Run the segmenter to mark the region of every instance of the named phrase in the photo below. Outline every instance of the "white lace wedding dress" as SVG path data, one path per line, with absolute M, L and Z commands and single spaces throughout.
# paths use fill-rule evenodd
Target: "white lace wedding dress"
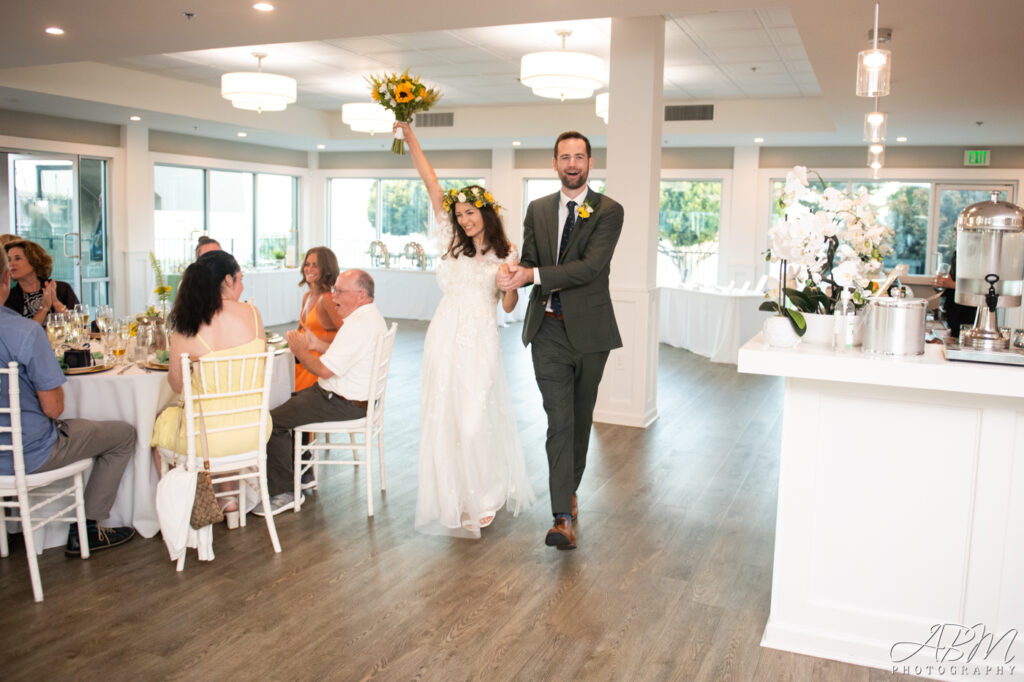
M 426 333 L 423 358 L 420 441 L 418 468 L 418 493 L 415 526 L 420 532 L 470 538 L 480 538 L 480 519 L 492 515 L 507 503 L 514 515 L 530 504 L 534 497 L 527 475 L 515 417 L 512 410 L 503 366 L 496 314 L 500 294 L 494 279 L 502 260 L 491 252 L 473 257 L 444 257 L 437 266 L 437 278 L 443 295 Z M 449 244 L 452 228 L 446 214 L 438 223 L 435 236 L 443 253 Z M 515 250 L 504 260 L 517 263 Z

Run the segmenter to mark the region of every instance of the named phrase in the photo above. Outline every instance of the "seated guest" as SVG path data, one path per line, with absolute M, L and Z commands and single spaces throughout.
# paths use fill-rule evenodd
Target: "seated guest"
M 123 473 L 135 451 L 136 435 L 132 425 L 117 421 L 100 422 L 81 419 L 59 419 L 64 410 L 63 385 L 66 381 L 50 347 L 42 327 L 24 318 L 8 308 L 0 306 L 0 363 L 5 366 L 12 361 L 19 363 L 19 375 L 24 463 L 27 473 L 46 472 L 84 459 L 95 458 L 85 490 L 85 510 L 90 553 L 126 543 L 135 535 L 131 527 L 105 528 L 98 523 L 106 520 L 113 505 Z M 6 301 L 11 289 L 11 274 L 5 253 L 0 252 L 0 302 Z M 77 523 L 72 523 L 65 552 L 69 556 L 81 556 Z M 0 456 L 0 475 L 13 475 L 13 458 L 9 451 Z M 6 388 L 0 392 L 0 407 L 9 408 L 9 394 Z M 11 443 L 10 434 L 5 434 L 0 437 L 6 445 Z
M 374 281 L 368 274 L 360 270 L 347 270 L 339 275 L 332 290 L 333 300 L 344 323 L 329 346 L 308 334 L 295 330 L 287 332 L 289 347 L 296 357 L 319 380 L 312 386 L 293 394 L 288 401 L 271 411 L 273 430 L 267 445 L 268 483 L 273 515 L 294 507 L 293 482 L 294 428 L 304 424 L 326 421 L 339 421 L 362 418 L 366 415 L 370 376 L 376 339 L 387 332 L 384 319 L 374 303 Z M 253 512 L 259 516 L 265 513 L 261 503 Z M 322 358 L 313 355 L 314 350 L 323 352 Z
M 934 280 L 934 285 L 943 288 L 942 299 L 942 313 L 952 339 L 958 339 L 962 327 L 974 327 L 977 315 L 977 307 L 961 305 L 955 301 L 956 288 L 956 252 L 952 257 L 948 276 L 937 275 Z
M 51 311 L 62 312 L 78 304 L 79 300 L 69 283 L 50 279 L 53 263 L 52 257 L 37 243 L 26 240 L 16 240 L 5 244 L 4 248 L 9 262 L 10 277 L 16 283 L 11 286 L 9 295 L 5 305 L 16 312 L 41 324 L 45 324 L 47 316 Z
M 206 235 L 201 235 L 197 241 L 197 245 L 195 249 L 195 257 L 196 259 L 208 252 L 221 250 L 221 246 L 218 241 Z
M 328 247 L 314 247 L 306 253 L 302 268 L 302 277 L 299 286 L 308 285 L 310 290 L 304 295 L 299 318 L 299 331 L 307 330 L 327 346 L 332 342 L 343 321 L 331 297 L 331 288 L 340 272 L 335 254 Z M 311 387 L 319 378 L 298 362 L 295 371 L 295 392 Z M 318 358 L 321 353 L 310 350 Z
M 180 358 L 184 352 L 193 357 L 219 357 L 263 353 L 266 349 L 265 332 L 259 313 L 253 304 L 240 302 L 243 286 L 243 275 L 235 258 L 227 252 L 217 250 L 203 255 L 185 269 L 169 319 L 172 334 L 170 342 L 168 380 L 173 391 L 180 393 L 184 382 Z M 174 406 L 163 411 L 156 419 L 150 445 L 181 453 L 187 452 L 183 425 L 179 424 L 180 407 Z M 208 435 L 210 457 L 238 454 L 256 449 L 258 430 L 249 435 L 233 430 Z M 228 497 L 225 501 L 225 513 L 237 511 L 236 501 Z M 251 398 L 237 399 L 240 407 L 260 405 Z M 219 421 L 231 417 L 218 417 L 207 420 L 207 428 L 217 428 Z M 231 406 L 219 401 L 209 409 L 224 409 Z M 227 519 L 231 526 L 236 515 Z

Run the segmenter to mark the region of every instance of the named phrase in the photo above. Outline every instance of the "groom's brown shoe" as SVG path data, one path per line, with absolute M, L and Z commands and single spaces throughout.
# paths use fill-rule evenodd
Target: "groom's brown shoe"
M 575 524 L 578 518 L 578 510 L 577 495 L 573 493 L 571 501 L 571 510 L 572 522 Z
M 558 517 L 555 522 L 554 525 L 548 532 L 545 539 L 545 544 L 549 546 L 554 546 L 561 550 L 576 549 L 576 535 L 571 521 L 563 517 Z

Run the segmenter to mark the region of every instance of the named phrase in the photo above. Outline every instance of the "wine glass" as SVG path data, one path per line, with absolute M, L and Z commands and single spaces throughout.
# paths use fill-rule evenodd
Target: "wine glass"
M 80 303 L 74 306 L 74 313 L 77 319 L 77 324 L 83 328 L 87 327 L 90 317 L 90 308 L 88 304 Z
M 111 306 L 107 305 L 100 305 L 96 307 L 96 323 L 98 331 L 102 334 L 106 333 L 111 328 L 113 314 Z

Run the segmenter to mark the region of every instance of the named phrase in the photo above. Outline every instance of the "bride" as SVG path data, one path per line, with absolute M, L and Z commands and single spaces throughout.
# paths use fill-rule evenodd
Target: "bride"
M 416 168 L 425 185 L 437 217 L 436 238 L 443 256 L 437 268 L 437 277 L 443 296 L 428 328 L 424 344 L 416 528 L 425 533 L 480 538 L 480 529 L 491 524 L 497 511 L 507 503 L 514 515 L 529 505 L 534 496 L 528 480 L 502 362 L 496 315 L 498 301 L 510 313 L 519 299 L 516 290 L 502 294 L 496 286 L 496 272 L 518 262 L 518 254 L 506 236 L 498 212 L 499 206 L 488 191 L 476 185 L 444 193 L 409 124 L 396 122 L 395 127 L 402 130 Z

